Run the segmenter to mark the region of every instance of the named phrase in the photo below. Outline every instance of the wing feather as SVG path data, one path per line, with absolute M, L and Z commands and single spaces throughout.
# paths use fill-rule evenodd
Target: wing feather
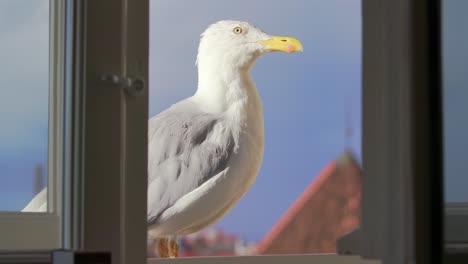
M 182 110 L 178 111 L 175 106 L 149 120 L 148 165 L 148 223 L 151 224 L 157 221 L 158 217 L 168 208 L 172 206 L 178 199 L 192 191 L 226 168 L 229 160 L 234 150 L 234 142 L 232 134 L 222 116 L 201 112 Z

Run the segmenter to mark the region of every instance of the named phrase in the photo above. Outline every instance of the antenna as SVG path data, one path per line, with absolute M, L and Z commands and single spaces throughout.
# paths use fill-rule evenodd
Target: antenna
M 352 107 L 351 102 L 349 91 L 347 91 L 345 95 L 344 101 L 344 145 L 345 151 L 351 150 L 352 139 L 353 135 L 352 111 Z

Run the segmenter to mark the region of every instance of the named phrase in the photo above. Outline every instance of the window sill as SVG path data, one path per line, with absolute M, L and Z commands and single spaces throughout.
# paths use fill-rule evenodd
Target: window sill
M 42 251 L 0 251 L 0 263 L 22 263 L 43 264 L 50 264 L 51 262 L 51 251 L 46 251 L 40 250 Z
M 227 264 L 282 264 L 286 263 L 297 264 L 308 264 L 312 263 L 329 264 L 380 264 L 380 260 L 365 260 L 358 256 L 345 255 L 327 254 L 315 254 L 311 255 L 279 255 L 257 256 L 222 257 L 205 257 L 168 259 L 148 259 L 148 264 L 175 264 L 173 263 L 182 264 L 216 264 L 220 263 Z

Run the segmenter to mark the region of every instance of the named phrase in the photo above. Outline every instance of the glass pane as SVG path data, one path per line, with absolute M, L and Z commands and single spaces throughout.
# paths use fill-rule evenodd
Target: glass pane
M 465 174 L 468 170 L 468 157 L 465 152 L 468 148 L 468 117 L 467 113 L 468 91 L 468 46 L 468 18 L 465 11 L 468 9 L 468 1 L 448 1 L 443 1 L 442 28 L 443 32 L 442 39 L 443 51 L 442 49 L 443 61 L 443 88 L 444 148 L 445 198 L 447 202 L 468 202 L 468 175 Z
M 258 0 L 219 1 L 201 0 L 197 1 L 150 1 L 150 118 L 178 102 L 193 95 L 198 90 L 195 103 L 170 109 L 179 114 L 173 114 L 174 133 L 161 121 L 150 121 L 149 190 L 150 236 L 175 233 L 178 228 L 173 228 L 177 221 L 193 221 L 187 233 L 198 230 L 197 223 L 213 220 L 212 224 L 193 234 L 178 237 L 180 256 L 288 254 L 335 252 L 337 238 L 357 227 L 360 221 L 361 143 L 361 1 L 316 1 L 302 0 L 280 1 Z M 218 143 L 227 143 L 229 138 L 213 137 L 211 127 L 192 143 L 173 143 L 180 129 L 203 127 L 203 121 L 192 113 L 206 113 L 209 120 L 216 114 L 225 115 L 233 104 L 229 96 L 239 97 L 235 94 L 224 93 L 219 89 L 234 89 L 240 82 L 241 92 L 250 89 L 247 78 L 241 74 L 245 57 L 238 52 L 247 52 L 240 43 L 250 43 L 252 49 L 259 48 L 253 44 L 267 36 L 261 31 L 247 24 L 228 22 L 216 26 L 205 35 L 207 42 L 199 49 L 200 34 L 212 23 L 226 18 L 250 22 L 270 35 L 291 36 L 301 41 L 305 51 L 289 54 L 281 52 L 265 54 L 257 60 L 251 71 L 263 107 L 264 139 L 264 154 L 257 178 L 249 190 L 229 211 L 214 210 L 221 202 L 223 194 L 213 196 L 185 216 L 170 217 L 170 210 L 179 197 L 177 192 L 186 192 L 201 169 L 196 167 L 187 173 L 188 162 L 205 162 L 209 155 L 196 154 L 198 145 L 209 137 Z M 255 137 L 261 118 L 254 110 L 246 110 L 252 130 L 245 132 Z M 276 39 L 278 49 L 290 50 L 299 49 L 292 39 Z M 238 165 L 230 164 L 231 168 L 255 168 L 254 158 L 247 158 Z M 148 247 L 149 257 L 155 257 L 158 246 L 156 239 L 151 239 Z M 239 151 L 253 145 L 262 145 L 258 137 L 249 144 L 239 142 Z M 256 107 L 255 90 L 249 90 L 249 105 Z M 170 143 L 173 149 L 161 154 L 156 147 Z M 235 148 L 221 147 L 220 152 L 230 154 Z M 233 181 L 234 188 L 242 188 L 242 182 Z M 218 222 L 213 215 L 227 213 Z M 156 185 L 154 179 L 170 174 Z M 243 177 L 246 173 L 235 173 L 230 177 Z M 230 55 L 236 58 L 222 65 L 221 60 L 229 60 Z M 281 42 L 290 43 L 293 47 L 282 46 Z M 242 42 L 235 42 L 237 37 L 245 37 Z M 171 115 L 159 116 L 163 121 Z M 187 125 L 183 125 L 182 118 L 187 118 Z M 198 52 L 198 70 L 195 64 Z M 190 204 L 194 199 L 189 198 L 186 202 Z M 158 125 L 165 128 L 157 131 Z M 167 163 L 168 156 L 174 159 Z
M 47 185 L 48 110 L 49 42 L 49 2 L 45 0 L 32 1 L 16 0 L 1 0 L 0 5 L 0 86 L 1 94 L 0 105 L 0 211 L 20 211 L 28 204 L 30 200 Z

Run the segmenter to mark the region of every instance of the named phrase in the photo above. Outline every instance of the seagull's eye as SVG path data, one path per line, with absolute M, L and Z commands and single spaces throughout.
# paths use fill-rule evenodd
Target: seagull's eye
M 234 33 L 237 34 L 241 34 L 243 31 L 241 27 L 235 27 L 233 30 Z

